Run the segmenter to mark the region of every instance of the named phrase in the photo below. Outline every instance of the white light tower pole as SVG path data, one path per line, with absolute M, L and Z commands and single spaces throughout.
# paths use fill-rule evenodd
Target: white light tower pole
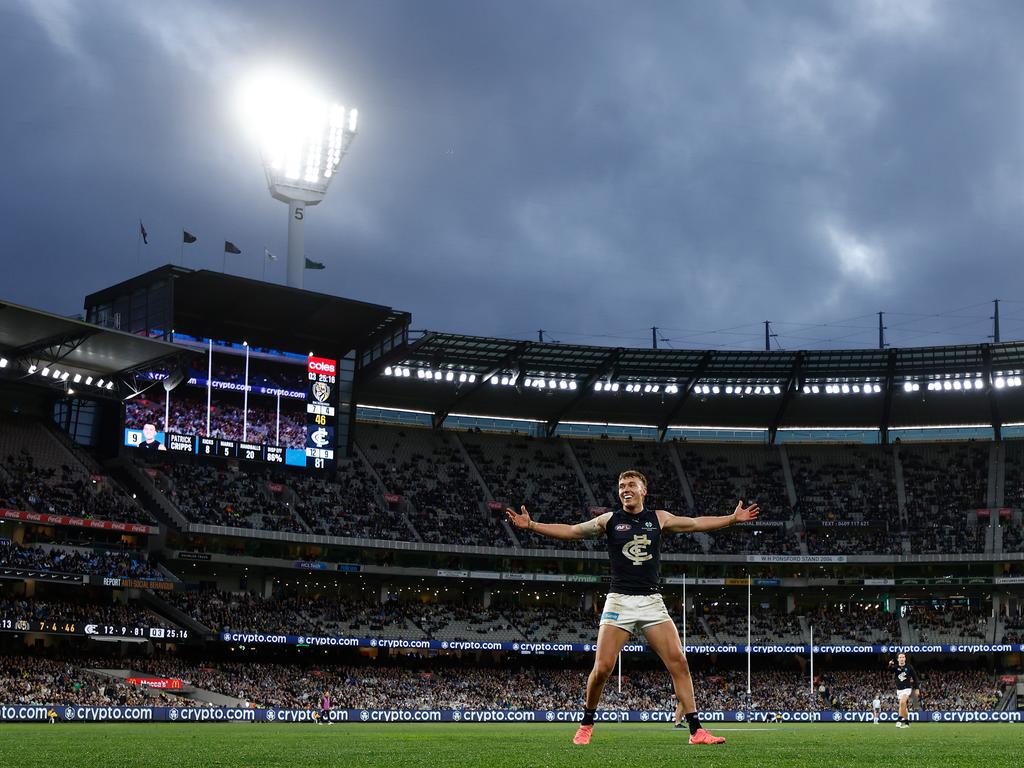
M 287 285 L 302 289 L 305 266 L 304 231 L 305 208 L 322 202 L 342 160 L 357 132 L 358 110 L 331 104 L 298 85 L 274 77 L 256 84 L 251 94 L 250 117 L 255 120 L 268 187 L 272 197 L 288 205 L 288 236 Z

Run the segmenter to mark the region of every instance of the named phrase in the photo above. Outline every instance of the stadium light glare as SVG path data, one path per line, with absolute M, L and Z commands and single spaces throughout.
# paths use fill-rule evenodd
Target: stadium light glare
M 603 391 L 605 385 L 601 382 L 596 382 L 594 385 L 594 391 L 599 392 Z
M 43 377 L 47 377 L 49 375 L 50 371 L 49 367 L 44 367 L 42 370 L 41 374 Z
M 904 392 L 909 393 L 913 391 L 913 383 L 909 381 L 905 381 L 903 385 Z
M 270 70 L 255 74 L 246 81 L 240 90 L 239 105 L 243 122 L 258 144 L 271 196 L 289 205 L 287 281 L 290 287 L 302 288 L 305 265 L 303 224 L 306 207 L 315 205 L 323 200 L 342 160 L 357 132 L 358 112 L 338 104 L 332 104 L 299 78 L 286 72 Z
M 73 383 L 77 384 L 81 382 L 82 378 L 81 374 L 76 373 L 73 379 Z
M 840 388 L 842 393 L 845 394 L 849 394 L 850 392 L 850 387 L 847 383 L 843 383 Z
M 466 373 L 462 371 L 459 375 L 459 383 L 464 383 L 467 381 L 468 377 Z
M 711 388 L 713 394 L 717 394 L 716 395 L 720 393 L 720 389 L 718 385 L 713 385 Z M 678 387 L 677 386 L 676 391 L 678 391 Z
M 98 388 L 102 388 L 104 385 L 104 379 L 100 378 L 102 379 L 97 380 L 96 385 Z
M 106 387 L 105 387 L 108 391 L 113 389 L 114 382 L 112 380 L 107 383 Z
M 569 382 L 569 389 L 570 391 L 574 391 L 578 389 L 578 385 L 577 385 L 576 381 L 573 380 Z
M 38 368 L 34 365 L 30 365 L 28 369 L 28 373 L 30 374 L 34 374 Z
M 953 380 L 952 385 L 954 390 L 960 390 L 962 389 L 962 385 L 960 381 L 961 380 Z
M 393 369 L 390 365 L 384 369 L 384 374 L 387 376 L 391 376 L 393 373 Z
M 775 384 L 772 388 L 772 393 L 775 395 L 780 395 L 782 391 L 780 386 L 776 385 Z
M 67 391 L 67 394 L 69 395 L 73 395 L 77 392 L 74 389 L 69 387 Z
M 65 381 L 66 382 L 70 377 L 70 373 L 66 371 L 62 373 L 60 377 L 61 381 Z
M 470 374 L 468 378 L 469 383 L 475 383 L 477 378 L 475 374 Z
M 0 357 L 0 369 L 5 368 L 6 368 L 8 364 L 8 360 L 4 357 Z
M 942 384 L 942 388 L 946 391 L 950 391 L 952 388 L 952 384 L 949 380 L 945 380 Z
M 819 394 L 820 390 L 819 386 L 817 385 L 813 385 L 812 384 L 811 389 L 812 394 Z
M 455 375 L 453 371 L 448 371 L 445 375 L 445 380 L 449 382 L 450 382 L 454 381 L 455 377 Z
M 93 381 L 93 377 L 89 376 L 85 378 L 85 384 L 88 385 L 92 385 Z

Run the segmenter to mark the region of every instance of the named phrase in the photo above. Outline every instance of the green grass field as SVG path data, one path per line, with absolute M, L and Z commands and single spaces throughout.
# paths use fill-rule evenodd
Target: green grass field
M 1004 724 L 921 724 L 899 731 L 893 725 L 835 724 L 761 726 L 725 724 L 713 730 L 729 740 L 719 747 L 689 747 L 684 733 L 663 725 L 598 724 L 589 747 L 572 746 L 573 725 L 492 725 L 440 724 L 410 725 L 122 724 L 0 725 L 0 765 L 4 768 L 121 768 L 125 766 L 219 766 L 245 768 L 268 766 L 299 768 L 385 766 L 389 768 L 447 766 L 494 768 L 614 766 L 624 768 L 668 766 L 799 766 L 803 767 L 850 766 L 857 768 L 908 766 L 951 768 L 955 766 L 1020 766 L 1024 752 L 1024 725 Z

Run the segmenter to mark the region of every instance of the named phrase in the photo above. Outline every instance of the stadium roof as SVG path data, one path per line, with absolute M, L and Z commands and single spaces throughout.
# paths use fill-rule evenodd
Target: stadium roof
M 404 341 L 411 315 L 386 306 L 337 297 L 228 274 L 167 265 L 88 295 L 84 301 L 88 316 L 102 323 L 113 323 L 115 316 L 121 327 L 136 333 L 175 332 L 235 342 L 247 341 L 257 346 L 299 353 L 313 352 L 318 355 L 340 359 L 353 350 L 364 350 L 378 339 L 399 336 Z
M 374 362 L 360 371 L 360 403 L 432 412 L 436 426 L 452 413 L 546 421 L 549 433 L 564 421 L 648 425 L 664 431 L 673 426 L 712 426 L 767 429 L 773 435 L 782 427 L 873 427 L 885 432 L 892 427 L 992 424 L 998 434 L 1003 423 L 1024 422 L 1024 388 L 1016 384 L 1024 367 L 1024 342 L 896 349 L 779 351 L 765 352 L 619 348 L 544 343 L 430 332 L 414 343 Z
M 0 302 L 0 378 L 23 381 L 62 390 L 75 386 L 84 394 L 120 398 L 134 372 L 152 369 L 196 354 L 192 350 L 176 345 L 103 327 L 7 302 Z M 76 374 L 81 377 L 79 382 L 74 381 Z

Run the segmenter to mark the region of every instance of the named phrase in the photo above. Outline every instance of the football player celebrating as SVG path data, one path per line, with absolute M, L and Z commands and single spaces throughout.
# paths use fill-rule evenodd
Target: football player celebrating
M 894 670 L 896 683 L 899 712 L 899 719 L 897 723 L 897 728 L 909 728 L 909 702 L 911 695 L 920 695 L 919 682 L 913 667 L 908 664 L 905 653 L 899 653 L 896 660 L 889 660 L 889 667 Z

